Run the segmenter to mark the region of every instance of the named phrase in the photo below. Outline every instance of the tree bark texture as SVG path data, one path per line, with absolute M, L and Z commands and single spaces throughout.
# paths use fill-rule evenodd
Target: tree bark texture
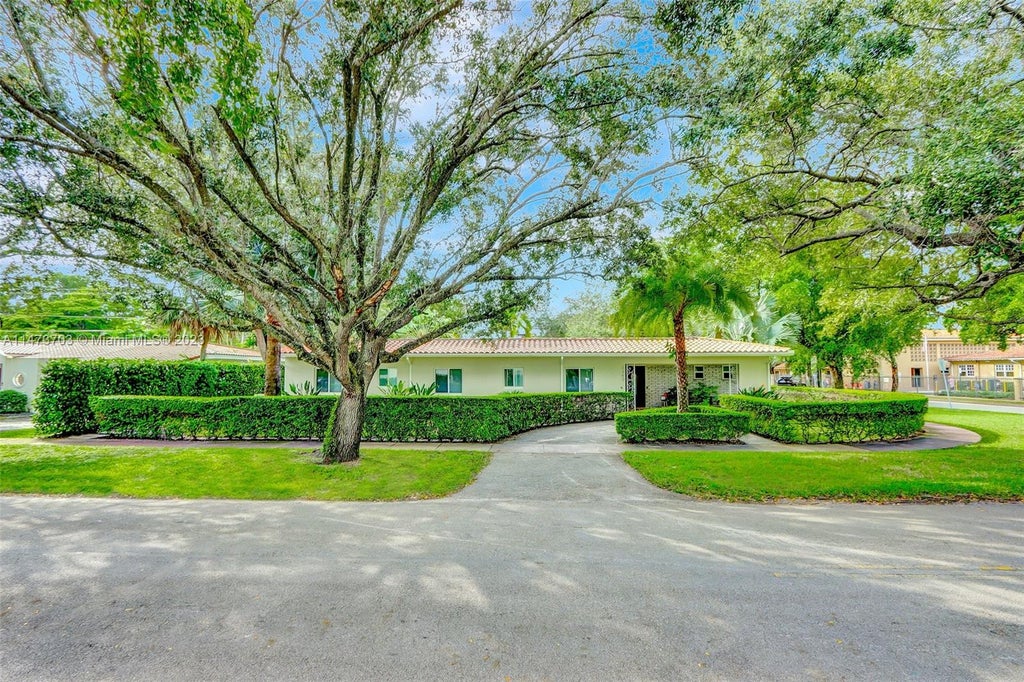
M 267 334 L 266 341 L 265 375 L 264 394 L 268 396 L 275 396 L 281 394 L 281 382 L 280 378 L 281 356 L 281 345 L 280 340 L 273 336 Z
M 360 444 L 366 404 L 365 392 L 350 392 L 345 390 L 339 398 L 323 450 L 323 464 L 330 464 L 355 461 L 359 459 L 360 453 Z
M 676 361 L 677 407 L 677 412 L 685 412 L 688 408 L 688 390 L 686 346 L 684 319 L 685 306 L 681 306 L 673 316 L 673 324 Z

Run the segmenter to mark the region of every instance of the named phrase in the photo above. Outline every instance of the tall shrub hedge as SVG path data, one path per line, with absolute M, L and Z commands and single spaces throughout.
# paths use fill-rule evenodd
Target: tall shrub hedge
M 927 408 L 927 397 L 918 395 L 875 391 L 827 390 L 808 388 L 793 388 L 779 391 L 781 398 L 777 399 L 740 395 L 721 396 L 721 405 L 727 409 L 750 413 L 750 428 L 752 432 L 786 443 L 838 443 L 904 439 L 912 437 L 922 429 Z
M 38 431 L 47 435 L 68 435 L 93 432 L 97 426 L 89 401 L 91 397 L 110 395 L 225 396 L 251 395 L 262 390 L 264 369 L 260 363 L 132 360 L 94 360 L 61 359 L 49 361 L 43 369 L 41 381 L 36 393 L 33 420 Z
M 362 439 L 373 441 L 448 441 L 493 442 L 523 431 L 543 426 L 609 419 L 624 408 L 627 394 L 614 392 L 589 393 L 525 394 L 478 397 L 444 396 L 368 396 Z M 110 396 L 93 398 L 91 402 L 100 432 L 118 437 L 160 438 L 164 439 L 205 438 L 295 440 L 323 438 L 338 399 L 334 396 L 305 396 L 197 398 L 148 396 Z
M 616 414 L 615 418 L 616 430 L 622 439 L 631 443 L 650 442 L 681 441 L 732 442 L 749 432 L 749 414 L 708 406 L 690 406 L 686 412 L 678 413 L 675 407 L 656 408 Z
M 0 414 L 22 413 L 27 411 L 28 398 L 27 394 L 14 390 L 0 390 Z

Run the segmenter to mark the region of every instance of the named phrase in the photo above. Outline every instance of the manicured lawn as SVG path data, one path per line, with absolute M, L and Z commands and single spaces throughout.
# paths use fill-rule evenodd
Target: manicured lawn
M 958 500 L 1024 500 L 1024 415 L 930 408 L 925 420 L 968 428 L 982 435 L 981 443 L 949 449 L 912 452 L 732 452 L 710 451 L 684 452 L 652 451 L 624 453 L 624 460 L 658 487 L 701 498 L 717 498 L 740 501 L 760 501 L 786 499 L 828 499 L 852 501 Z
M 34 438 L 36 434 L 34 427 L 28 427 L 28 428 L 8 430 L 0 430 L 0 439 L 25 438 Z
M 364 449 L 359 463 L 329 466 L 319 465 L 310 450 L 261 447 L 141 447 L 60 445 L 44 442 L 0 445 L 0 492 L 160 498 L 219 498 L 273 500 L 296 499 L 319 500 L 390 500 L 427 498 L 445 496 L 470 484 L 489 460 L 489 453 L 477 451 L 448 451 Z

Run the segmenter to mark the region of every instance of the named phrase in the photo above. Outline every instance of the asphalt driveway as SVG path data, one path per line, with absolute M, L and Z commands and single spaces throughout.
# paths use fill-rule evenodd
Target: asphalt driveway
M 9 496 L 0 498 L 0 675 L 5 679 L 874 679 L 1024 679 L 1024 505 L 733 505 L 693 501 L 650 487 L 618 458 L 619 446 L 585 427 L 535 431 L 494 448 L 494 460 L 476 483 L 449 499 L 401 503 L 347 503 L 100 500 Z

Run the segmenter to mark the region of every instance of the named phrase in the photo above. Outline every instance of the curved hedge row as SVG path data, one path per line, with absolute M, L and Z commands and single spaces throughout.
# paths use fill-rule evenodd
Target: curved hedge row
M 373 441 L 447 441 L 494 442 L 523 431 L 543 426 L 610 419 L 625 406 L 627 393 L 601 393 L 518 394 L 480 397 L 441 396 L 368 396 L 362 439 Z M 257 396 L 205 398 L 150 396 L 106 396 L 90 400 L 100 432 L 117 437 L 176 439 L 189 438 L 294 440 L 321 440 L 338 401 L 338 396 Z
M 27 411 L 28 395 L 15 390 L 0 390 L 0 414 L 5 414 L 22 413 Z
M 260 363 L 193 361 L 118 360 L 110 359 L 85 361 L 74 359 L 56 359 L 45 364 L 34 404 L 33 420 L 37 430 L 44 435 L 69 435 L 93 432 L 98 427 L 90 405 L 90 397 L 110 395 L 217 396 L 239 396 L 257 393 L 263 390 L 264 368 Z
M 733 442 L 750 431 L 748 414 L 707 406 L 690 406 L 686 412 L 678 413 L 675 407 L 656 408 L 615 414 L 616 431 L 622 439 L 631 443 L 673 441 L 696 441 Z
M 722 396 L 720 404 L 728 409 L 750 413 L 750 431 L 779 441 L 790 443 L 839 443 L 905 439 L 914 436 L 923 428 L 928 399 L 920 395 L 873 391 L 802 388 L 780 390 L 783 399 L 762 398 L 743 395 Z

